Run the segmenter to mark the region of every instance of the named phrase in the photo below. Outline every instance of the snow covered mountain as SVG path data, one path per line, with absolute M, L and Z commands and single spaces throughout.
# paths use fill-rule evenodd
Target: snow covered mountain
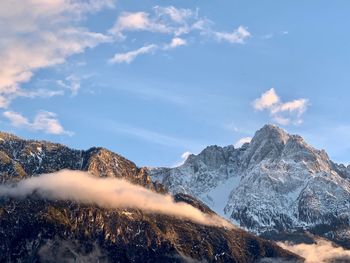
M 26 198 L 17 198 L 0 195 L 0 262 L 177 262 L 234 262 L 243 263 L 254 262 L 271 258 L 281 258 L 300 262 L 301 258 L 281 248 L 274 243 L 260 238 L 239 228 L 228 229 L 220 227 L 202 225 L 186 220 L 162 214 L 149 213 L 135 208 L 104 208 L 97 205 L 65 200 L 54 200 L 34 193 Z M 103 148 L 92 148 L 88 150 L 74 150 L 62 145 L 43 141 L 24 140 L 13 135 L 0 132 L 0 184 L 15 184 L 23 179 L 38 176 L 43 173 L 50 173 L 64 169 L 87 171 L 97 177 L 121 178 L 159 193 L 166 193 L 162 184 L 152 182 L 147 170 L 138 167 L 132 162 L 115 153 Z M 206 205 L 187 195 L 178 194 L 173 197 L 176 202 L 185 202 L 208 214 L 214 214 Z
M 174 193 L 185 193 L 195 196 L 204 202 L 215 211 L 229 219 L 233 222 L 251 231 L 262 235 L 269 236 L 281 233 L 305 230 L 331 239 L 345 246 L 350 248 L 350 168 L 332 162 L 324 150 L 318 150 L 309 145 L 299 135 L 290 135 L 283 130 L 273 125 L 266 125 L 257 132 L 252 141 L 235 150 L 234 146 L 221 147 L 211 145 L 197 155 L 190 155 L 183 165 L 175 168 L 151 168 L 150 172 L 153 180 L 161 183 Z

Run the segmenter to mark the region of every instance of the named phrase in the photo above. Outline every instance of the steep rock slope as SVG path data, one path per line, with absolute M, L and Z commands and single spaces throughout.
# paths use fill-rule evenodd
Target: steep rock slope
M 315 149 L 306 143 L 300 136 L 287 134 L 284 130 L 272 125 L 266 125 L 256 133 L 251 142 L 237 149 L 232 146 L 223 147 L 213 146 L 208 147 L 199 154 L 190 156 L 183 165 L 172 169 L 166 168 L 154 168 L 149 170 L 153 179 L 163 184 L 174 193 L 188 193 L 203 201 L 216 212 L 226 217 L 237 224 L 259 234 L 268 235 L 299 230 L 308 230 L 332 239 L 348 247 L 350 234 L 350 168 L 336 164 L 330 160 L 326 152 Z
M 49 201 L 34 194 L 26 199 L 17 199 L 6 197 L 0 199 L 0 262 L 192 262 L 198 261 L 217 262 L 251 262 L 265 258 L 284 258 L 298 260 L 297 256 L 280 248 L 273 243 L 256 237 L 240 229 L 229 229 L 199 225 L 191 222 L 164 215 L 149 214 L 133 209 L 106 209 L 91 205 L 85 205 L 69 201 Z M 65 169 L 85 170 L 99 177 L 116 177 L 125 179 L 158 192 L 166 192 L 160 183 L 153 183 L 146 169 L 139 169 L 135 164 L 116 154 L 101 148 L 93 148 L 87 151 L 73 150 L 61 145 L 47 142 L 26 141 L 9 134 L 0 133 L 0 178 L 3 183 L 16 182 L 24 178 Z M 177 201 L 186 202 L 207 213 L 214 213 L 205 205 L 188 195 L 178 194 L 173 198 Z

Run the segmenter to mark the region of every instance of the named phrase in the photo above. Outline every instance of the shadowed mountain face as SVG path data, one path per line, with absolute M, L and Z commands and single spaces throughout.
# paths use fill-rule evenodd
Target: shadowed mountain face
M 253 232 L 269 238 L 277 238 L 281 233 L 285 238 L 287 233 L 309 231 L 313 233 L 330 239 L 346 247 L 350 247 L 350 226 L 350 168 L 343 165 L 338 165 L 331 161 L 325 151 L 318 150 L 309 145 L 299 135 L 290 135 L 283 130 L 273 125 L 266 125 L 256 133 L 251 142 L 237 149 L 232 146 L 223 147 L 215 146 L 208 147 L 199 154 L 190 156 L 183 165 L 175 168 L 154 168 L 149 170 L 153 180 L 161 183 L 170 191 L 174 193 L 187 193 L 203 201 L 216 212 Z
M 0 198 L 0 262 L 166 262 L 252 262 L 265 258 L 282 258 L 297 261 L 298 257 L 282 249 L 273 243 L 256 237 L 240 229 L 230 229 L 200 225 L 192 222 L 164 215 L 152 214 L 133 209 L 106 209 L 91 205 L 85 205 L 70 201 L 49 201 L 34 194 L 24 200 L 5 197 Z M 135 164 L 116 154 L 101 148 L 93 148 L 87 151 L 77 151 L 58 144 L 34 141 L 26 141 L 9 134 L 0 133 L 0 179 L 2 183 L 15 183 L 25 178 L 66 169 L 88 171 L 97 177 L 111 177 L 122 178 L 160 193 L 166 193 L 162 184 L 152 182 L 147 170 L 138 168 Z M 177 201 L 186 202 L 206 213 L 215 213 L 206 206 L 189 195 L 178 194 L 173 197 Z

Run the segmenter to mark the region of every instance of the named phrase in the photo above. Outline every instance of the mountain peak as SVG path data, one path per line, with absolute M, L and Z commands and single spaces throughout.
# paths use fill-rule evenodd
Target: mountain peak
M 253 140 L 270 139 L 277 140 L 282 143 L 285 144 L 289 138 L 290 137 L 288 133 L 284 130 L 275 125 L 270 124 L 266 124 L 259 130 L 255 133 Z
M 246 165 L 253 163 L 258 163 L 265 159 L 275 159 L 282 155 L 281 154 L 290 137 L 288 133 L 282 129 L 274 125 L 268 124 L 256 132 L 249 146 L 247 151 L 245 152 L 244 161 Z
M 173 193 L 188 193 L 198 198 L 207 204 L 210 208 L 237 223 L 257 233 L 277 233 L 287 231 L 292 231 L 302 228 L 324 237 L 332 236 L 333 241 L 345 244 L 350 247 L 349 238 L 350 229 L 347 223 L 343 224 L 342 222 L 349 222 L 350 214 L 349 210 L 350 204 L 350 168 L 332 162 L 325 151 L 316 149 L 307 143 L 301 136 L 289 134 L 277 126 L 268 124 L 256 132 L 252 141 L 243 148 L 236 149 L 232 146 L 227 148 L 214 146 L 208 147 L 201 153 L 192 157 L 190 162 L 186 165 L 162 171 L 158 170 L 150 176 L 162 184 Z

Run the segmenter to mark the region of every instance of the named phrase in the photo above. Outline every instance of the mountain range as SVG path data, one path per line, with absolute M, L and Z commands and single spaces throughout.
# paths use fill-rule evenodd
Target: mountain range
M 189 204 L 207 215 L 219 215 L 232 223 L 230 228 L 197 223 L 187 219 L 160 213 L 152 213 L 133 207 L 108 208 L 92 203 L 83 203 L 76 200 L 61 200 L 40 195 L 38 190 L 25 197 L 0 195 L 0 262 L 216 262 L 302 262 L 300 257 L 278 246 L 274 241 L 292 241 L 298 243 L 312 243 L 321 237 L 346 248 L 350 248 L 350 168 L 332 161 L 324 150 L 318 150 L 308 144 L 299 135 L 292 135 L 274 125 L 266 125 L 258 130 L 251 141 L 238 148 L 231 145 L 225 147 L 209 146 L 197 155 L 190 155 L 182 165 L 174 168 L 153 168 L 141 167 L 121 156 L 106 149 L 93 147 L 87 150 L 74 150 L 63 145 L 44 141 L 25 140 L 8 133 L 0 133 L 0 185 L 17 185 L 29 178 L 34 178 L 66 169 L 77 171 L 85 171 L 97 178 L 118 178 L 162 195 L 172 194 L 174 202 Z
M 318 150 L 306 143 L 300 135 L 292 135 L 274 125 L 265 125 L 262 129 L 258 130 L 251 141 L 238 149 L 231 145 L 225 147 L 215 146 L 209 146 L 197 155 L 190 155 L 182 165 L 174 168 L 149 168 L 152 180 L 160 183 L 174 194 L 185 193 L 201 200 L 216 212 L 242 228 L 266 238 L 278 240 L 300 240 L 312 242 L 310 238 L 310 234 L 323 237 L 333 241 L 345 247 L 350 249 L 350 168 L 332 161 L 324 150 Z
M 34 191 L 30 195 L 21 198 L 0 194 L 0 262 L 271 262 L 270 260 L 297 262 L 303 260 L 298 256 L 281 248 L 273 242 L 266 240 L 237 227 L 230 228 L 200 224 L 181 218 L 163 214 L 145 212 L 141 209 L 131 208 L 107 208 L 93 204 L 81 203 L 76 200 L 63 200 L 45 197 Z M 184 185 L 175 186 L 170 177 L 168 182 L 163 175 L 166 171 L 172 174 L 171 170 L 139 168 L 132 162 L 104 148 L 92 148 L 85 151 L 71 149 L 63 145 L 42 141 L 24 140 L 13 135 L 0 132 L 0 177 L 1 185 L 14 186 L 30 178 L 35 178 L 43 174 L 53 173 L 64 169 L 86 171 L 97 178 L 119 178 L 143 187 L 155 193 L 166 194 L 169 190 L 173 192 L 174 202 L 187 203 L 208 215 L 215 215 L 211 208 L 187 193 L 199 197 L 198 189 L 209 191 L 219 185 L 215 178 L 203 178 L 196 188 L 191 189 Z M 207 163 L 219 168 L 214 176 L 219 176 L 226 159 L 221 160 L 215 153 L 219 148 L 209 148 Z M 237 177 L 233 171 L 222 173 L 221 181 Z M 226 206 L 225 212 L 235 218 L 234 207 Z M 185 175 L 190 177 L 199 173 L 196 169 Z M 186 165 L 198 158 L 192 156 L 187 160 Z M 238 152 L 232 148 L 232 153 Z M 156 170 L 158 175 L 153 175 Z

